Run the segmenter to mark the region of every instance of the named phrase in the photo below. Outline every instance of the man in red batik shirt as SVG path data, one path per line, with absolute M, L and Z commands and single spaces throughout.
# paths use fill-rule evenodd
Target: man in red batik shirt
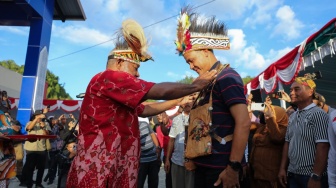
M 82 188 L 89 187 L 102 188 L 111 187 L 136 187 L 138 174 L 140 149 L 138 116 L 144 117 L 149 116 L 153 116 L 174 106 L 179 105 L 180 100 L 174 100 L 198 91 L 207 86 L 216 75 L 216 71 L 209 72 L 196 79 L 192 84 L 170 83 L 159 83 L 157 84 L 139 79 L 139 74 L 138 70 L 140 63 L 152 58 L 146 52 L 146 40 L 141 27 L 138 23 L 133 20 L 127 20 L 123 22 L 121 32 L 117 41 L 115 49 L 109 54 L 106 70 L 94 76 L 87 87 L 80 114 L 77 155 L 74 159 L 68 175 L 67 186 L 68 188 L 78 187 Z M 149 104 L 145 106 L 140 103 L 148 99 L 163 100 L 171 100 L 165 102 Z

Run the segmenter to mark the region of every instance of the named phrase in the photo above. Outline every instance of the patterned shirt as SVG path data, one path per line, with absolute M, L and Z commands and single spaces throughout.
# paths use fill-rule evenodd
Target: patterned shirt
M 315 159 L 316 143 L 328 142 L 328 132 L 329 118 L 327 114 L 313 103 L 303 109 L 297 111 L 293 113 L 290 117 L 285 139 L 286 142 L 289 142 L 289 147 L 288 154 L 289 162 L 288 171 L 296 174 L 305 175 L 309 175 L 312 173 Z
M 124 72 L 109 70 L 105 70 L 92 78 L 87 88 L 80 112 L 80 122 L 78 139 L 77 154 L 72 163 L 68 176 L 67 187 L 95 188 L 116 187 L 136 187 L 138 174 L 140 149 L 138 115 L 143 112 L 144 106 L 140 104 L 142 99 L 154 84 L 154 83 L 144 81 Z
M 244 93 L 244 89 L 242 80 L 239 74 L 234 70 L 228 67 L 221 71 L 217 76 L 215 85 L 213 89 L 212 96 L 212 104 L 213 108 L 212 115 L 212 127 L 216 126 L 215 133 L 222 138 L 228 135 L 233 134 L 235 126 L 235 122 L 233 117 L 230 111 L 230 107 L 236 104 L 246 104 L 246 99 Z M 229 157 L 231 153 L 232 142 L 229 142 L 224 145 L 220 144 L 217 140 L 212 138 L 212 153 L 211 155 L 195 158 L 194 162 L 199 165 L 200 165 L 212 168 L 225 168 L 229 161 Z M 200 102 L 204 104 L 208 102 L 210 97 L 211 87 L 207 93 L 203 101 Z M 219 64 L 221 62 L 216 62 L 211 69 L 215 69 Z M 245 163 L 245 157 L 242 162 Z
M 157 158 L 156 150 L 156 146 L 155 146 L 151 136 L 151 134 L 155 132 L 150 128 L 149 123 L 143 118 L 139 118 L 140 139 L 141 148 L 140 163 L 142 163 L 156 161 L 158 157 Z
M 59 125 L 57 124 L 55 125 L 51 128 L 51 133 L 49 134 L 54 135 L 58 136 L 57 137 L 56 139 L 52 139 L 50 140 L 52 148 L 51 150 L 54 151 L 61 150 L 63 145 L 63 141 L 60 137 L 60 134 Z

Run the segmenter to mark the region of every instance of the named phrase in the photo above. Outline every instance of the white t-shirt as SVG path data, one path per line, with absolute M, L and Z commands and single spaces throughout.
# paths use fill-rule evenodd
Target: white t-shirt
M 184 166 L 184 151 L 185 129 L 185 125 L 189 124 L 188 123 L 189 116 L 188 116 L 183 113 L 179 114 L 181 115 L 176 116 L 173 120 L 172 126 L 169 133 L 169 137 L 171 138 L 175 138 L 174 147 L 174 148 L 171 159 L 173 163 L 178 164 L 176 165 Z

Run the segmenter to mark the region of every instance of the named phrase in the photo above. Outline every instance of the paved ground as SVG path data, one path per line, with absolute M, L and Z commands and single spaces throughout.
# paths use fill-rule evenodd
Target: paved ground
M 159 188 L 164 188 L 165 186 L 165 173 L 163 167 L 161 167 L 159 174 Z M 18 179 L 17 178 L 10 180 L 9 188 L 23 188 L 19 186 L 20 183 Z M 53 181 L 55 182 L 51 185 L 47 185 L 47 182 L 42 182 L 42 185 L 47 188 L 57 188 L 57 181 Z M 148 188 L 147 183 L 146 181 L 144 188 Z M 45 176 L 47 174 L 47 170 L 45 170 L 44 175 Z M 34 178 L 35 178 L 36 172 L 35 170 Z

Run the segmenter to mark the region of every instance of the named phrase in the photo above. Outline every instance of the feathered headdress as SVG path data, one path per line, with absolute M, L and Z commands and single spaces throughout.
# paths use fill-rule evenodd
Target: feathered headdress
M 192 12 L 192 7 L 188 6 L 183 8 L 178 19 L 177 35 L 177 39 L 175 42 L 177 50 L 180 55 L 184 54 L 187 50 L 208 49 L 214 49 L 229 50 L 230 48 L 229 38 L 227 36 L 227 29 L 224 23 L 218 20 L 214 16 L 207 18 L 198 14 Z
M 122 24 L 122 28 L 117 32 L 117 38 L 115 43 L 115 47 L 112 51 L 108 58 L 109 59 L 121 59 L 129 61 L 133 63 L 140 64 L 140 62 L 144 62 L 148 60 L 153 60 L 151 56 L 147 53 L 148 44 L 143 29 L 140 24 L 138 24 L 135 20 L 129 19 L 125 20 Z

